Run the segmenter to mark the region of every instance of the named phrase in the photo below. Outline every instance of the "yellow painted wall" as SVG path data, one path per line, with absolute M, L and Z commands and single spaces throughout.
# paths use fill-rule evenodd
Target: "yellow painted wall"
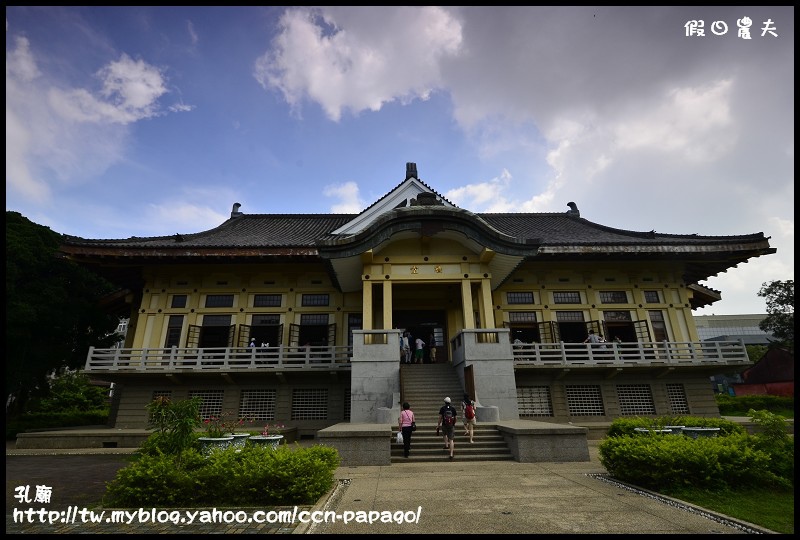
M 341 293 L 335 290 L 324 264 L 284 265 L 278 270 L 269 265 L 242 264 L 182 266 L 175 265 L 147 269 L 144 274 L 146 285 L 136 312 L 140 320 L 131 322 L 132 337 L 128 338 L 131 347 L 163 347 L 169 315 L 184 315 L 181 343 L 185 343 L 188 325 L 201 325 L 205 314 L 229 314 L 233 325 L 250 325 L 254 314 L 278 313 L 287 339 L 289 325 L 298 322 L 302 313 L 327 313 L 329 323 L 336 323 L 338 345 L 347 343 L 348 313 L 361 313 L 362 297 L 360 292 Z M 690 293 L 681 281 L 679 267 L 669 264 L 631 263 L 624 266 L 608 263 L 571 263 L 567 265 L 532 260 L 522 264 L 492 295 L 494 321 L 482 321 L 481 327 L 503 327 L 510 311 L 534 311 L 538 321 L 554 321 L 558 310 L 575 310 L 583 312 L 585 321 L 602 320 L 604 310 L 630 311 L 632 320 L 649 320 L 648 311 L 659 310 L 664 313 L 670 341 L 697 341 L 697 333 L 689 309 Z M 443 309 L 447 311 L 448 336 L 452 337 L 464 328 L 459 281 L 464 273 L 476 277 L 472 289 L 472 312 L 478 312 L 479 278 L 488 268 L 478 260 L 478 255 L 457 242 L 415 239 L 395 242 L 373 256 L 373 262 L 365 265 L 365 272 L 377 272 L 369 278 L 377 293 L 381 291 L 386 272 L 391 276 L 393 305 L 398 309 Z M 233 294 L 233 307 L 204 308 L 207 294 Z M 281 307 L 252 307 L 255 294 L 281 294 Z M 557 291 L 578 291 L 582 297 L 579 304 L 554 304 L 552 294 Z M 326 293 L 330 295 L 329 306 L 301 306 L 302 294 Z M 601 304 L 599 291 L 626 291 L 627 304 Z M 507 292 L 534 292 L 534 303 L 530 305 L 507 304 Z M 645 304 L 644 291 L 658 290 L 663 302 Z M 380 300 L 375 300 L 372 327 L 380 327 L 382 316 Z M 172 297 L 179 294 L 188 296 L 185 308 L 171 308 Z

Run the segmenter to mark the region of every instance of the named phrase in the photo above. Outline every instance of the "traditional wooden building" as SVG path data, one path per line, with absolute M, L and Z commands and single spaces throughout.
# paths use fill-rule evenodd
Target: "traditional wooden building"
M 89 351 L 85 369 L 94 377 L 115 382 L 115 427 L 145 427 L 145 404 L 160 394 L 178 398 L 201 396 L 205 415 L 227 410 L 264 420 L 281 420 L 307 437 L 332 424 L 396 422 L 389 413 L 404 394 L 399 334 L 406 331 L 437 346 L 436 362 L 449 364 L 460 388 L 477 399 L 481 419 L 500 421 L 530 418 L 554 423 L 608 421 L 622 415 L 719 414 L 708 381 L 711 374 L 751 365 L 742 342 L 700 341 L 691 311 L 719 300 L 720 293 L 697 283 L 746 261 L 775 251 L 762 233 L 731 236 L 679 235 L 616 229 L 582 218 L 575 202 L 564 213 L 475 213 L 457 207 L 417 177 L 416 164 L 408 163 L 404 181 L 359 214 L 246 214 L 234 203 L 229 220 L 208 231 L 170 236 L 107 240 L 64 237 L 65 255 L 109 277 L 126 290 L 118 297 L 131 317 L 123 347 Z M 584 343 L 590 329 L 607 340 L 601 344 Z M 448 372 L 431 371 L 431 379 Z
M 794 358 L 793 351 L 786 347 L 776 345 L 768 350 L 758 363 L 744 370 L 741 375 L 744 382 L 731 384 L 736 396 L 753 395 L 771 395 L 787 397 L 794 397 Z

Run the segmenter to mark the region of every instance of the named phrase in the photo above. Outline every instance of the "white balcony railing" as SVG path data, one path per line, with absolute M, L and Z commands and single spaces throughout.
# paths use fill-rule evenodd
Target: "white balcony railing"
M 313 368 L 334 369 L 349 369 L 352 350 L 351 346 L 277 346 L 275 347 L 233 348 L 227 347 L 205 348 L 118 348 L 102 349 L 90 348 L 87 358 L 85 369 L 93 372 L 103 371 L 168 372 L 213 370 L 218 371 L 253 370 L 285 370 Z
M 520 365 L 551 366 L 610 365 L 614 366 L 647 365 L 739 365 L 750 362 L 744 343 L 737 341 L 669 342 L 655 342 L 582 344 L 568 343 L 514 343 L 512 347 L 515 364 Z
M 129 348 L 89 349 L 85 369 L 90 372 L 155 372 L 260 370 L 269 371 L 312 369 L 349 369 L 353 350 L 351 346 L 278 346 L 249 348 Z M 618 366 L 656 366 L 741 365 L 750 363 L 744 344 L 739 341 L 705 341 L 701 342 L 650 342 L 587 344 L 565 343 L 516 343 L 510 345 L 516 367 Z M 481 339 L 480 347 L 496 347 L 508 350 L 508 341 Z M 455 340 L 453 345 L 458 349 L 460 341 Z

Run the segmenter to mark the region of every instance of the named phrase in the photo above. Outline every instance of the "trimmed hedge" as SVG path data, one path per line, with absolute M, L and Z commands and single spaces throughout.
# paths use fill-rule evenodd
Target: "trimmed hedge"
M 719 419 L 703 419 L 695 417 L 677 417 L 618 419 L 613 422 L 607 437 L 599 445 L 600 462 L 613 477 L 648 489 L 664 491 L 687 487 L 716 490 L 747 487 L 774 487 L 791 488 L 794 484 L 794 442 L 786 432 L 779 429 L 783 419 L 766 411 L 758 413 L 753 410 L 754 420 L 767 426 L 775 426 L 762 434 L 750 435 L 738 424 Z M 720 436 L 710 438 L 702 437 L 695 439 L 682 435 L 654 433 L 640 434 L 633 431 L 634 427 L 657 428 L 665 425 L 720 427 Z
M 239 451 L 234 448 L 216 451 L 205 457 L 193 447 L 184 451 L 180 456 L 165 454 L 143 454 L 133 463 L 117 472 L 115 479 L 109 483 L 103 506 L 125 508 L 146 506 L 163 507 L 246 507 L 303 504 L 313 504 L 334 486 L 334 473 L 341 460 L 336 449 L 319 445 L 306 448 L 281 445 L 277 450 L 261 446 L 247 445 Z
M 757 395 L 731 396 L 727 394 L 716 394 L 715 399 L 721 415 L 730 416 L 738 416 L 751 409 L 758 410 L 766 410 L 775 413 L 794 410 L 794 398 L 790 397 L 770 395 Z
M 716 427 L 720 428 L 720 435 L 741 434 L 746 433 L 746 429 L 738 423 L 720 418 L 714 418 L 687 416 L 662 416 L 656 418 L 642 417 L 618 418 L 613 421 L 609 428 L 607 435 L 611 437 L 625 435 L 637 435 L 633 428 L 660 429 L 667 425 L 693 427 Z

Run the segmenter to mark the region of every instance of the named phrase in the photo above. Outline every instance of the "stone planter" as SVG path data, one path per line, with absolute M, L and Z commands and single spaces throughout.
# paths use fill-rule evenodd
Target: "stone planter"
M 717 427 L 683 427 L 682 433 L 694 439 L 701 437 L 717 437 L 721 429 Z
M 223 450 L 233 445 L 234 438 L 231 434 L 230 436 L 218 437 L 199 437 L 198 439 L 202 454 L 208 455 L 217 450 Z
M 283 435 L 270 435 L 266 436 L 260 435 L 256 435 L 254 436 L 250 436 L 249 439 L 252 444 L 259 445 L 269 446 L 273 449 L 277 449 L 284 437 Z
M 251 435 L 250 433 L 232 433 L 228 435 L 233 436 L 232 445 L 238 449 L 244 448 L 245 445 L 248 439 Z
M 283 442 L 280 444 L 287 444 L 295 442 L 298 438 L 298 431 L 296 427 L 284 427 L 274 434 L 280 434 L 284 436 Z M 393 419 L 396 421 L 396 418 Z

